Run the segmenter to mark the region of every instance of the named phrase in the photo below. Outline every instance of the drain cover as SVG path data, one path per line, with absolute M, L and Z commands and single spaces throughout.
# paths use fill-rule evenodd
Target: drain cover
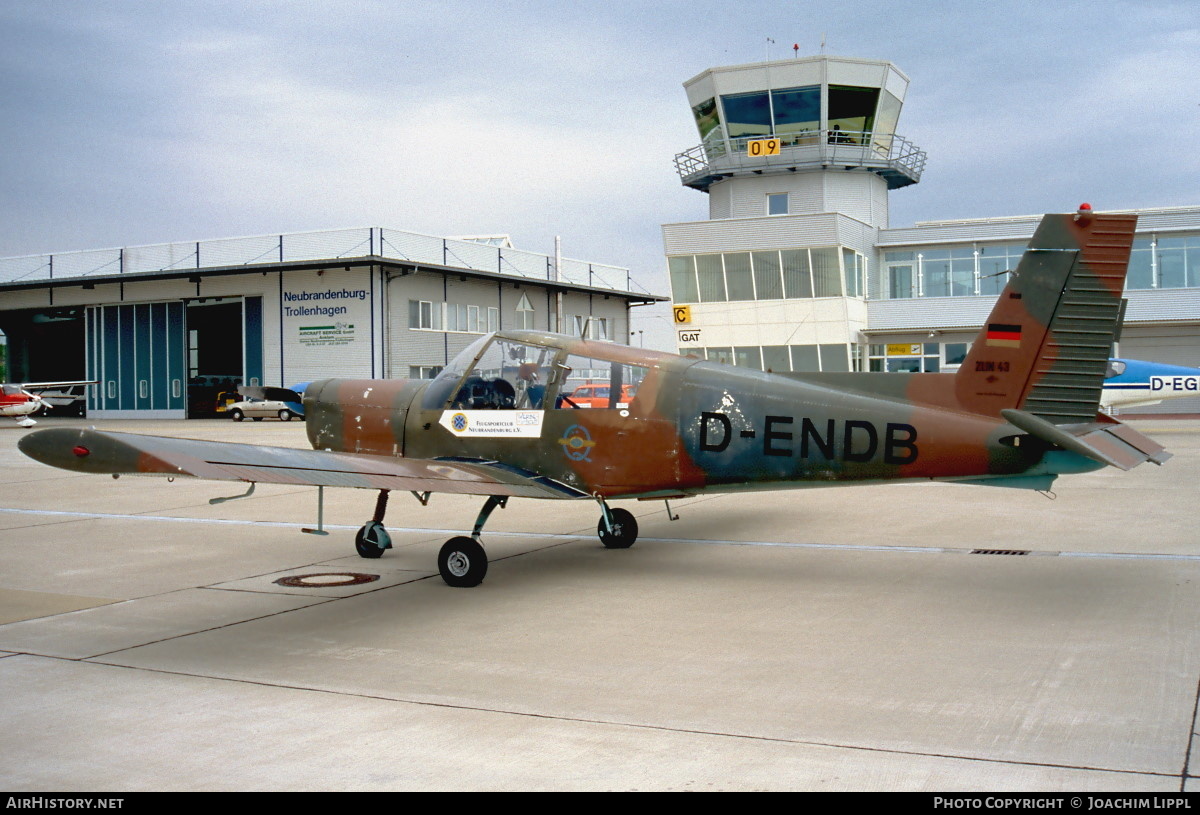
M 275 584 L 288 587 L 317 588 L 349 586 L 373 582 L 379 580 L 379 575 L 356 573 L 313 573 L 315 574 L 295 575 L 274 580 Z

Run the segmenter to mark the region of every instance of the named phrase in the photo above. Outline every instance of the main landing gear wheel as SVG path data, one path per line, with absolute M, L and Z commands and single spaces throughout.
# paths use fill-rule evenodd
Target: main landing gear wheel
M 606 525 L 603 515 L 598 524 L 598 533 L 600 540 L 606 548 L 615 549 L 622 549 L 631 547 L 638 537 L 638 527 L 635 517 L 627 510 L 621 508 L 609 509 L 609 514 L 611 521 L 611 532 Z
M 438 556 L 438 567 L 444 581 L 449 585 L 455 587 L 473 587 L 482 582 L 487 573 L 488 563 L 483 547 L 472 538 L 461 536 L 450 539 L 444 544 Z
M 386 549 L 391 548 L 390 536 L 381 522 L 372 520 L 364 525 L 357 533 L 355 539 L 356 550 L 361 557 L 374 559 L 380 558 Z

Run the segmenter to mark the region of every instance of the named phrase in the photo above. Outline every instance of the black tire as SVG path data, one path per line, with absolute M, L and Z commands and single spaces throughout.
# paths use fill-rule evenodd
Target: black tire
M 638 527 L 636 520 L 632 513 L 622 508 L 609 509 L 612 525 L 612 532 L 607 530 L 603 516 L 598 522 L 598 536 L 605 547 L 612 549 L 623 549 L 631 547 L 637 539 Z
M 279 411 L 278 417 L 282 421 L 289 421 L 292 419 L 293 415 L 291 411 L 287 409 L 283 409 Z
M 488 561 L 483 547 L 472 538 L 461 536 L 450 539 L 444 544 L 439 553 L 438 560 L 438 567 L 444 582 L 453 587 L 474 587 L 483 581 L 488 569 Z
M 239 409 L 234 409 L 230 411 L 230 417 L 233 421 L 238 422 L 243 421 L 244 417 L 244 413 Z
M 373 520 L 367 523 L 357 531 L 355 538 L 355 546 L 358 553 L 362 558 L 376 559 L 381 557 L 386 549 L 391 548 L 391 540 L 382 523 Z

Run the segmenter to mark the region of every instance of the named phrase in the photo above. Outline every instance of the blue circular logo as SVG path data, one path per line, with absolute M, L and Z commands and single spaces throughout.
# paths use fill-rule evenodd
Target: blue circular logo
M 588 430 L 580 425 L 571 425 L 557 442 L 563 446 L 564 454 L 572 461 L 590 461 L 589 455 L 596 442 L 592 441 Z

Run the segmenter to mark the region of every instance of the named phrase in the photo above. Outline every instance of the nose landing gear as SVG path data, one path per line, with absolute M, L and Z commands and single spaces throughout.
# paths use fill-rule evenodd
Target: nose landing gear
M 355 546 L 358 553 L 362 558 L 375 559 L 381 557 L 385 550 L 392 548 L 390 536 L 383 525 L 383 520 L 386 510 L 389 490 L 381 490 L 378 496 L 374 515 L 372 520 L 359 529 L 355 537 Z

